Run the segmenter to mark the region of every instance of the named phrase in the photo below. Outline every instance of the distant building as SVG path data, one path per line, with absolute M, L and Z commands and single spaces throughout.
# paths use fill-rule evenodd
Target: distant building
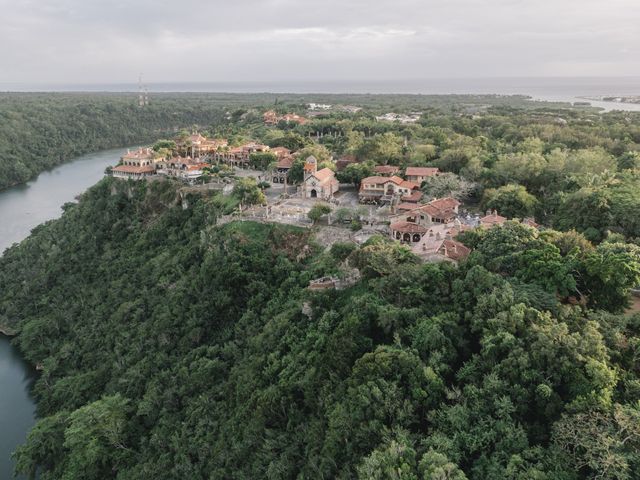
M 287 123 L 296 123 L 300 125 L 304 125 L 309 121 L 306 118 L 296 114 L 285 114 L 278 120 L 283 121 Z
M 294 113 L 288 113 L 284 115 L 280 116 L 273 110 L 267 110 L 263 115 L 263 120 L 266 125 L 273 126 L 277 125 L 280 121 L 284 121 L 287 123 L 297 123 L 302 125 L 308 122 L 308 119 Z
M 330 110 L 332 107 L 332 105 L 328 104 L 309 103 L 308 106 L 309 110 Z
M 397 123 L 407 124 L 416 123 L 421 117 L 420 113 L 415 112 L 410 114 L 405 114 L 389 113 L 375 117 L 376 120 L 380 121 L 399 122 Z
M 277 113 L 273 110 L 267 110 L 263 115 L 263 120 L 265 124 L 273 126 L 277 124 L 278 122 L 278 117 Z
M 334 172 L 330 168 L 317 169 L 317 159 L 311 156 L 306 159 L 304 167 L 304 179 L 301 188 L 301 193 L 304 198 L 318 198 L 326 200 L 330 199 L 339 189 L 339 183 L 335 176 Z
M 352 114 L 354 114 L 362 110 L 362 107 L 355 106 L 351 105 L 338 105 L 336 108 L 345 112 Z

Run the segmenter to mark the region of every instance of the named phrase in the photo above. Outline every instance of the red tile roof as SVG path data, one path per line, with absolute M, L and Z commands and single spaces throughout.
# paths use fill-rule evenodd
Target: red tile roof
M 132 152 L 128 151 L 127 153 L 122 156 L 122 159 L 151 159 L 154 157 L 154 153 L 152 149 L 147 147 L 148 148 L 141 148 L 137 150 Z
M 399 167 L 390 165 L 381 165 L 374 167 L 374 172 L 377 174 L 383 174 L 381 175 L 389 174 L 389 175 L 397 173 L 399 171 Z
M 403 195 L 401 198 L 402 202 L 409 202 L 416 203 L 422 199 L 423 195 L 422 191 L 416 190 L 411 192 L 411 194 L 407 195 Z M 415 204 L 414 207 L 415 209 Z
M 293 158 L 289 156 L 287 156 L 278 161 L 277 166 L 277 168 L 291 168 L 293 164 Z
M 403 233 L 426 233 L 428 230 L 428 228 L 418 224 L 411 222 L 402 221 L 390 225 L 390 229 L 393 231 L 397 231 Z
M 486 225 L 499 225 L 505 223 L 508 219 L 499 215 L 494 210 L 494 212 L 480 219 L 481 224 Z
M 291 154 L 291 150 L 288 149 L 284 147 L 275 147 L 271 149 L 270 148 L 270 152 L 275 154 L 277 156 L 282 157 L 287 156 Z
M 331 169 L 327 168 L 324 168 L 312 174 L 321 182 L 319 183 L 323 183 L 334 178 L 334 173 Z
M 470 254 L 471 250 L 463 244 L 455 240 L 449 239 L 445 239 L 437 252 L 453 260 L 459 260 L 465 258 Z
M 121 165 L 113 168 L 112 170 L 113 172 L 132 173 L 140 173 L 138 174 L 147 173 L 154 173 L 156 169 L 152 166 L 141 166 L 143 167 L 133 166 Z
M 455 211 L 451 209 L 440 209 L 430 204 L 422 206 L 417 209 L 423 211 L 431 216 L 431 217 L 446 220 L 454 218 L 457 215 Z
M 407 167 L 405 172 L 406 176 L 431 176 L 436 175 L 439 171 L 439 169 L 434 167 Z
M 406 202 L 402 203 L 401 203 L 396 206 L 396 210 L 401 211 L 409 211 L 413 210 L 417 207 L 415 203 L 411 203 Z
M 436 199 L 432 200 L 429 204 L 437 208 L 442 210 L 449 209 L 453 209 L 461 205 L 459 201 L 451 197 L 444 197 L 446 198 Z
M 382 185 L 386 184 L 390 182 L 403 188 L 406 188 L 410 190 L 418 188 L 418 185 L 413 182 L 406 181 L 401 178 L 397 176 L 386 177 L 384 176 L 372 176 L 364 178 L 361 182 L 361 189 L 366 184 L 368 185 L 373 184 L 378 185 Z
M 452 238 L 455 238 L 459 233 L 472 230 L 473 228 L 472 226 L 464 224 L 459 223 L 459 224 L 454 226 L 447 230 L 447 234 L 451 235 Z
M 410 190 L 414 190 L 419 188 L 419 185 L 413 182 L 405 180 L 403 180 L 399 185 L 400 187 L 409 189 Z
M 372 176 L 371 177 L 367 177 L 365 178 L 361 181 L 361 185 L 368 184 L 382 185 L 389 182 L 389 181 L 393 181 L 392 178 L 394 177 Z
M 422 211 L 435 218 L 446 220 L 456 217 L 457 215 L 455 208 L 460 205 L 460 202 L 452 198 L 448 197 L 446 198 L 434 200 L 425 205 L 415 207 L 415 211 Z

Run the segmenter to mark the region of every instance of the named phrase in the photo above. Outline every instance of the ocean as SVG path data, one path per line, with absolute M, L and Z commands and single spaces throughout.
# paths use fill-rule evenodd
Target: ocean
M 580 101 L 585 97 L 614 96 L 640 96 L 640 77 L 518 77 L 516 78 L 476 78 L 389 80 L 337 81 L 267 81 L 207 82 L 151 82 L 147 84 L 149 92 L 184 92 L 271 93 L 360 93 L 383 94 L 399 93 L 435 95 L 456 94 L 478 94 L 527 95 L 539 100 L 571 102 Z M 27 92 L 31 91 L 46 92 L 138 92 L 138 82 L 127 83 L 61 84 L 18 84 L 0 83 L 0 91 Z M 615 109 L 640 111 L 640 105 L 611 102 L 591 101 L 594 106 L 600 106 L 608 110 Z

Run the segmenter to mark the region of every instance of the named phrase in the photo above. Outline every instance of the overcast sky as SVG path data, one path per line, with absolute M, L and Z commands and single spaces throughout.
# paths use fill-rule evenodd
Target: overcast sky
M 173 0 L 0 0 L 0 82 L 42 82 L 85 83 L 136 82 L 141 71 L 148 82 L 185 81 L 247 81 L 356 80 L 366 79 L 540 76 L 615 76 L 640 75 L 640 1 L 634 0 Z

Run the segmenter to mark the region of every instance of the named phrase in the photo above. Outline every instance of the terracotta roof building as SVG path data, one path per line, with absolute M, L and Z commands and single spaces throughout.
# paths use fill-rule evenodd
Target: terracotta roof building
M 496 225 L 500 225 L 504 224 L 508 219 L 499 215 L 496 210 L 488 211 L 485 217 L 480 218 L 480 226 L 485 228 L 489 228 Z
M 423 198 L 424 194 L 419 190 L 414 190 L 408 195 L 404 195 L 401 197 L 401 201 L 404 202 L 416 204 Z
M 155 166 L 142 166 L 124 165 L 120 165 L 112 168 L 112 173 L 113 177 L 118 178 L 139 180 L 153 175 L 155 174 Z
M 278 117 L 277 113 L 273 110 L 267 110 L 263 115 L 263 120 L 265 124 L 270 125 L 276 125 L 278 122 Z
M 399 196 L 410 195 L 412 191 L 418 188 L 417 184 L 405 180 L 395 175 L 390 177 L 380 176 L 374 176 L 365 178 L 361 181 L 359 193 L 359 201 L 365 203 L 380 203 L 391 202 L 394 196 Z
M 413 209 L 403 214 L 406 220 L 426 225 L 437 223 L 445 224 L 453 221 L 457 218 L 460 202 L 450 197 L 445 198 L 436 199 L 424 205 L 418 205 Z
M 248 168 L 250 165 L 249 158 L 252 153 L 261 153 L 270 151 L 270 146 L 265 145 L 254 142 L 249 142 L 249 143 L 236 147 L 224 149 L 218 149 L 214 155 L 214 159 L 219 162 L 225 163 L 231 166 L 242 168 Z
M 275 148 L 270 148 L 269 152 L 274 154 L 277 158 L 281 158 L 291 156 L 292 152 L 288 149 L 284 147 L 273 147 Z
M 390 225 L 391 237 L 403 243 L 410 244 L 418 243 L 427 232 L 428 228 L 412 222 L 404 221 L 399 221 Z
M 330 168 L 324 168 L 317 171 L 317 165 L 318 161 L 315 157 L 311 156 L 306 159 L 304 167 L 304 179 L 301 188 L 301 193 L 304 198 L 318 198 L 328 200 L 339 190 L 339 182 L 335 177 L 335 173 Z
M 435 224 L 428 228 L 426 233 L 422 237 L 419 242 L 412 244 L 412 252 L 429 262 L 444 261 L 456 262 L 466 257 L 470 254 L 471 250 L 463 244 L 455 240 L 455 236 L 450 233 L 452 229 L 457 230 L 461 225 L 458 220 L 454 225 Z
M 405 176 L 407 180 L 415 182 L 419 185 L 426 180 L 426 178 L 439 174 L 439 169 L 432 167 L 407 167 L 405 172 Z
M 121 164 L 127 166 L 143 166 L 154 165 L 155 161 L 155 153 L 152 149 L 148 147 L 144 147 L 134 151 L 129 151 L 121 157 Z

